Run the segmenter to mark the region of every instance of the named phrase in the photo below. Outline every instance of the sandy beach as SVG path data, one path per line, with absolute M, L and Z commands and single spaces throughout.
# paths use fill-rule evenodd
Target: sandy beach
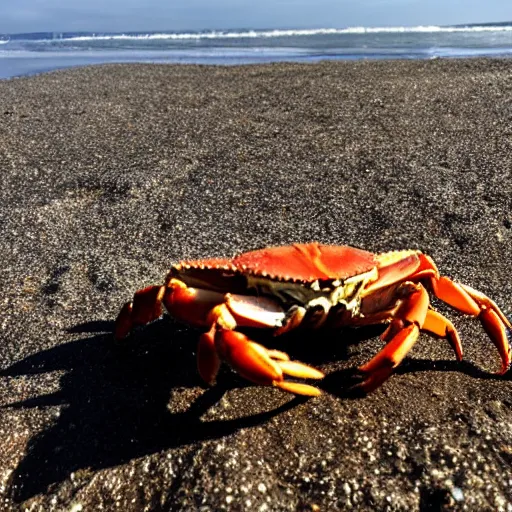
M 512 510 L 512 372 L 498 378 L 499 354 L 477 320 L 434 303 L 458 328 L 465 353 L 458 363 L 448 343 L 423 334 L 410 355 L 383 387 L 364 398 L 347 397 L 347 371 L 370 359 L 382 346 L 379 329 L 290 335 L 279 342 L 263 333 L 258 339 L 326 372 L 323 396 L 305 401 L 272 389 L 253 387 L 224 367 L 217 387 L 204 388 L 195 369 L 197 331 L 166 317 L 137 332 L 125 344 L 114 345 L 111 332 L 118 310 L 138 288 L 162 282 L 170 263 L 181 259 L 229 255 L 265 246 L 310 241 L 351 245 L 377 252 L 413 248 L 430 254 L 442 273 L 486 293 L 512 318 L 512 59 L 449 60 L 261 65 L 240 67 L 214 67 L 130 64 L 81 68 L 0 82 L 0 343 L 0 508 L 7 510 L 241 511 L 432 510 Z

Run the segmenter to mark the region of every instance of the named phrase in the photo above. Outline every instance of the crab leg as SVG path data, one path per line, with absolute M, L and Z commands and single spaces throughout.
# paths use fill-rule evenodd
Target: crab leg
M 214 384 L 216 376 L 219 370 L 221 362 L 215 346 L 215 326 L 209 331 L 200 335 L 198 344 L 197 361 L 197 365 L 198 371 L 201 377 L 207 384 L 212 385 Z
M 424 323 L 422 329 L 432 334 L 441 338 L 447 339 L 454 350 L 457 358 L 460 362 L 463 357 L 463 351 L 459 335 L 453 324 L 446 318 L 438 312 L 431 309 L 429 309 Z
M 512 325 L 495 303 L 485 295 L 478 291 L 473 289 L 468 286 L 456 283 L 447 277 L 431 278 L 432 289 L 437 297 L 462 313 L 478 317 L 484 329 L 498 350 L 501 360 L 501 368 L 498 373 L 503 374 L 508 371 L 511 363 L 511 352 L 506 330 L 512 331 Z
M 146 324 L 158 318 L 162 315 L 162 299 L 166 288 L 162 286 L 150 286 L 135 292 L 132 302 L 127 302 L 121 310 L 116 320 L 114 334 L 116 339 L 120 339 L 125 338 L 134 327 Z
M 196 326 L 208 326 L 206 319 L 209 311 L 224 300 L 224 294 L 190 287 L 178 279 L 171 279 L 165 286 L 154 285 L 137 291 L 134 295 L 132 302 L 127 302 L 121 310 L 116 320 L 114 335 L 118 340 L 126 337 L 133 328 L 147 324 L 159 318 L 163 312 L 162 305 L 177 318 Z
M 503 374 L 509 369 L 511 362 L 510 346 L 508 341 L 507 330 L 512 331 L 512 326 L 510 322 L 496 304 L 488 297 L 482 293 L 466 285 L 457 283 L 445 276 L 440 276 L 435 264 L 431 258 L 424 254 L 420 254 L 420 265 L 413 276 L 411 276 L 411 280 L 423 279 L 429 282 L 436 297 L 462 313 L 478 317 L 484 329 L 498 350 L 502 363 L 499 373 Z M 439 325 L 439 319 L 430 323 Z M 451 332 L 452 326 L 448 326 L 447 332 Z M 449 340 L 455 342 L 453 335 Z
M 394 368 L 398 366 L 417 341 L 420 331 L 424 324 L 428 314 L 429 300 L 428 294 L 422 284 L 404 283 L 411 293 L 402 300 L 388 329 L 383 333 L 382 338 L 389 342 L 381 351 L 368 362 L 359 368 L 365 377 L 364 381 L 356 386 L 367 393 L 379 387 L 392 373 Z

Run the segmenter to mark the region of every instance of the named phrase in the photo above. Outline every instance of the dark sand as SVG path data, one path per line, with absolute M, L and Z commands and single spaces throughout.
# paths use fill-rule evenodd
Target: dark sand
M 204 391 L 195 369 L 196 331 L 167 319 L 154 323 L 120 347 L 113 347 L 110 329 L 120 306 L 141 286 L 162 281 L 171 260 L 228 254 L 269 245 L 312 240 L 358 246 L 375 251 L 418 247 L 434 257 L 442 272 L 489 294 L 509 316 L 512 312 L 512 60 L 331 63 L 220 68 L 131 65 L 93 67 L 0 82 L 0 339 L 0 509 L 41 511 L 294 510 L 438 510 L 445 504 L 461 510 L 512 510 L 512 386 L 510 373 L 502 379 L 490 373 L 499 367 L 497 352 L 477 321 L 440 307 L 460 329 L 466 360 L 458 364 L 447 342 L 422 335 L 413 352 L 385 386 L 362 400 L 346 396 L 347 369 L 362 363 L 380 348 L 379 329 L 289 336 L 279 344 L 293 356 L 326 370 L 325 395 L 305 402 L 273 389 L 251 387 L 226 368 L 219 377 L 220 386 Z

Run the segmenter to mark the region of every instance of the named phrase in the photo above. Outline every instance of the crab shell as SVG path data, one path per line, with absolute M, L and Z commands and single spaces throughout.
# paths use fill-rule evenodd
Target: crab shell
M 297 244 L 286 246 L 266 248 L 242 254 L 231 259 L 209 259 L 194 261 L 185 261 L 173 266 L 172 275 L 186 275 L 187 271 L 194 269 L 198 270 L 213 269 L 221 272 L 225 272 L 266 277 L 272 280 L 297 282 L 304 284 L 311 283 L 317 280 L 326 280 L 343 279 L 365 273 L 380 265 L 378 255 L 363 250 L 345 246 L 334 246 L 313 244 Z M 417 251 L 405 251 L 409 254 L 415 254 Z
M 390 324 L 381 337 L 388 344 L 373 359 L 359 369 L 364 379 L 360 387 L 369 392 L 386 380 L 416 342 L 421 330 L 448 340 L 454 349 L 458 359 L 462 359 L 462 349 L 457 331 L 450 321 L 430 307 L 429 292 L 463 313 L 479 317 L 484 328 L 500 353 L 503 373 L 508 369 L 511 360 L 507 334 L 511 324 L 495 303 L 483 294 L 440 275 L 431 258 L 416 249 L 377 254 L 346 246 L 334 246 L 311 243 L 267 248 L 242 254 L 231 259 L 220 258 L 181 262 L 172 266 L 164 285 L 149 287 L 136 293 L 133 302 L 125 305 L 116 322 L 116 338 L 123 338 L 135 325 L 144 324 L 160 316 L 163 304 L 170 314 L 181 320 L 207 329 L 199 340 L 198 365 L 201 376 L 208 382 L 213 382 L 221 360 L 225 360 L 238 372 L 256 384 L 277 386 L 284 390 L 299 394 L 318 394 L 317 388 L 284 380 L 285 375 L 317 379 L 324 376 L 321 372 L 301 363 L 291 362 L 285 353 L 264 348 L 237 331 L 238 327 L 272 328 L 277 335 L 301 325 L 310 327 L 351 325 L 357 326 L 381 323 Z
M 278 329 L 277 335 L 293 327 L 287 324 L 287 318 L 295 313 L 297 307 L 305 307 L 304 313 L 311 312 L 306 319 L 301 318 L 301 324 L 310 327 L 319 327 L 330 317 L 331 325 L 353 325 L 372 312 L 382 313 L 395 306 L 398 299 L 389 289 L 379 295 L 376 290 L 385 288 L 410 275 L 420 267 L 422 254 L 414 250 L 377 254 L 346 246 L 332 246 L 313 243 L 267 248 L 242 254 L 232 259 L 211 259 L 181 262 L 173 266 L 166 280 L 169 285 L 176 278 L 188 286 L 205 291 L 229 293 L 228 299 L 232 308 L 238 316 L 238 325 Z M 186 315 L 183 320 L 196 325 L 207 325 L 208 320 L 200 315 Z M 365 316 L 361 311 L 361 300 L 366 297 L 372 297 L 364 301 Z

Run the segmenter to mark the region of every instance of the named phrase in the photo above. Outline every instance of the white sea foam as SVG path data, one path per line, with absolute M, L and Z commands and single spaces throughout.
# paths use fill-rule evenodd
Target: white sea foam
M 280 29 L 268 30 L 222 31 L 171 33 L 119 34 L 92 34 L 58 38 L 67 41 L 129 40 L 192 40 L 258 38 L 276 38 L 324 35 L 363 34 L 386 33 L 452 33 L 475 32 L 512 32 L 512 25 L 495 26 L 491 25 L 471 26 L 467 27 L 459 26 L 454 27 L 440 26 L 387 27 L 351 27 L 340 29 L 332 28 L 310 29 L 294 29 L 286 30 Z

